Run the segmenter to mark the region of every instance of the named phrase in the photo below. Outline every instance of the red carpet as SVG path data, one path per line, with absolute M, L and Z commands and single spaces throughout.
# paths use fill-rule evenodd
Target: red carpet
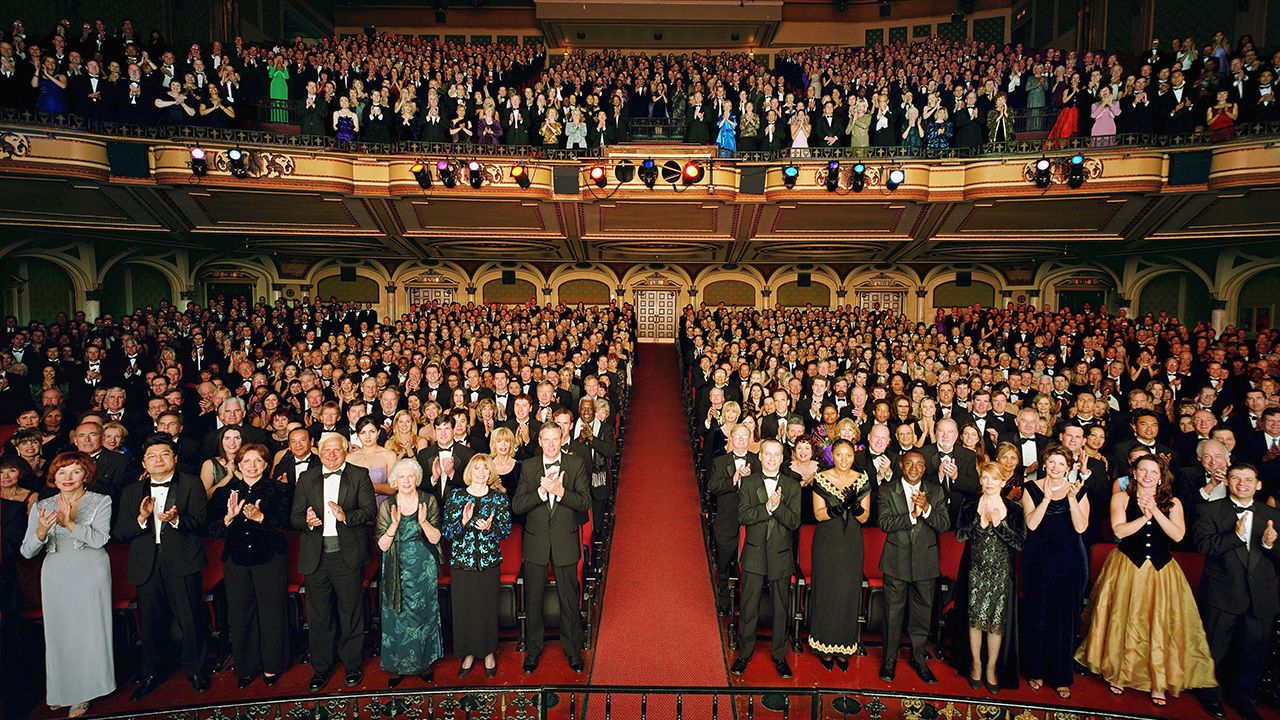
M 595 685 L 646 685 L 725 686 L 727 679 L 701 525 L 698 490 L 688 445 L 676 349 L 672 345 L 641 345 L 630 404 L 624 458 L 619 479 L 615 513 L 616 518 L 591 680 Z

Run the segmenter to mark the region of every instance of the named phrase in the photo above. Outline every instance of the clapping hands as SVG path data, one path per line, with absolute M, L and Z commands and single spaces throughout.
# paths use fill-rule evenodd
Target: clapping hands
M 782 495 L 781 488 L 777 488 L 768 497 L 766 504 L 766 509 L 770 512 L 775 512 L 782 502 Z

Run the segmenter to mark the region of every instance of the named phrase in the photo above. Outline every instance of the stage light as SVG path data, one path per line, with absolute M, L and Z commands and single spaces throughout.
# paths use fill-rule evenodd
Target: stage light
M 456 178 L 453 169 L 447 160 L 441 160 L 436 163 L 437 176 L 441 183 L 447 188 L 454 188 L 456 185 Z
M 905 172 L 900 168 L 895 168 L 890 170 L 886 184 L 887 190 L 894 191 L 905 181 Z
M 799 168 L 793 164 L 789 164 L 783 168 L 782 173 L 784 185 L 787 189 L 793 189 L 799 177 Z
M 839 184 L 841 165 L 838 160 L 833 160 L 828 163 L 827 173 L 825 183 L 826 188 L 828 192 L 835 192 L 838 188 Z
M 410 167 L 410 171 L 412 175 L 422 189 L 426 190 L 430 189 L 432 185 L 432 181 L 429 170 L 424 163 L 419 162 Z
M 635 176 L 635 165 L 629 160 L 623 160 L 619 161 L 615 166 L 614 174 L 615 178 L 619 184 L 625 184 L 631 182 Z
M 482 166 L 478 161 L 473 160 L 468 163 L 468 174 L 470 185 L 475 189 L 479 189 L 483 183 Z
M 702 165 L 694 161 L 689 161 L 684 166 L 682 172 L 682 179 L 685 185 L 691 185 L 699 181 L 703 178 L 704 172 Z
M 604 188 L 607 184 L 607 178 L 604 166 L 596 165 L 589 170 L 589 177 L 594 184 L 599 188 Z
M 866 168 L 864 164 L 860 162 L 854 165 L 852 169 L 851 180 L 851 189 L 855 192 L 861 192 L 865 186 L 865 172 Z
M 653 189 L 658 176 L 658 169 L 656 163 L 652 158 L 648 158 L 641 163 L 638 173 L 641 180 L 648 189 Z
M 1036 163 L 1035 167 L 1034 182 L 1036 186 L 1042 189 L 1048 188 L 1051 183 L 1051 162 L 1046 158 L 1041 157 Z
M 207 162 L 204 149 L 198 147 L 194 147 L 190 149 L 190 160 L 189 164 L 192 174 L 198 177 L 206 175 L 207 171 Z
M 521 189 L 528 189 L 531 184 L 528 168 L 519 164 L 511 170 L 511 176 Z
M 227 153 L 229 164 L 230 174 L 237 178 L 244 178 L 248 176 L 248 170 L 246 162 L 246 154 L 240 148 L 231 148 Z
M 1071 157 L 1069 161 L 1067 177 L 1067 183 L 1070 188 L 1077 189 L 1082 186 L 1085 180 L 1083 162 L 1084 164 L 1084 156 L 1077 154 Z

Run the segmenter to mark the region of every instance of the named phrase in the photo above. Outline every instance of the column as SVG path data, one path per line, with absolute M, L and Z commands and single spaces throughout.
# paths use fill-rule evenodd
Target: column
M 85 300 L 83 308 L 87 322 L 93 322 L 101 315 L 100 302 L 103 290 L 90 290 L 85 292 Z
M 1220 335 L 1228 323 L 1227 316 L 1227 305 L 1226 300 L 1210 299 L 1211 311 L 1211 323 L 1216 335 Z
M 269 302 L 273 304 L 282 297 L 285 286 L 283 283 L 271 283 L 270 288 L 271 292 L 269 298 Z
M 397 307 L 397 293 L 398 287 L 394 282 L 383 287 L 386 294 L 386 301 L 383 303 L 385 311 L 384 316 L 394 320 L 397 316 L 398 312 Z
M 928 291 L 923 287 L 919 287 L 916 292 L 917 302 L 916 321 L 924 322 L 928 322 L 932 320 L 927 313 L 926 303 L 926 299 L 928 295 Z

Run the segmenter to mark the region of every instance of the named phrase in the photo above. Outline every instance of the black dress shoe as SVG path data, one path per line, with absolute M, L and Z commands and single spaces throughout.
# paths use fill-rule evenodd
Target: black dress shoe
M 739 656 L 733 661 L 730 672 L 735 675 L 742 675 L 748 667 L 749 662 L 749 658 Z
M 833 670 L 834 666 L 834 660 L 831 658 L 827 658 L 819 657 L 820 664 L 829 672 Z
M 975 679 L 967 675 L 966 678 L 969 688 L 976 691 L 982 688 L 983 681 L 979 679 Z
M 387 684 L 388 688 L 395 688 L 400 684 L 402 680 L 402 676 L 396 675 L 392 675 L 387 679 Z
M 348 687 L 354 687 L 362 683 L 363 677 L 362 671 L 358 669 L 348 670 L 345 675 L 345 685 Z
M 838 657 L 834 660 L 836 664 L 842 672 L 847 672 L 849 667 L 848 663 L 848 659 L 843 657 Z
M 896 661 L 894 662 L 886 662 L 880 667 L 879 677 L 882 681 L 891 683 L 895 680 L 896 672 Z
M 148 675 L 140 678 L 137 687 L 130 697 L 130 702 L 137 702 L 154 691 L 158 683 L 155 676 Z
M 1222 703 L 1219 699 L 1201 699 L 1200 703 L 1205 712 L 1209 715 L 1220 720 L 1225 720 L 1226 716 L 1225 709 Z
M 927 684 L 933 684 L 937 683 L 937 679 L 928 666 L 926 662 L 912 658 L 909 662 L 909 667 L 918 675 L 921 680 Z
M 540 659 L 540 657 L 536 655 L 526 655 L 522 668 L 524 673 L 532 673 L 537 669 Z
M 984 682 L 986 689 L 993 695 L 999 695 L 1000 685 L 997 683 Z
M 418 676 L 426 683 L 431 683 L 434 681 L 434 677 L 433 670 L 429 669 Z
M 574 655 L 568 659 L 568 667 L 575 673 L 582 673 L 585 667 L 583 659 L 580 655 Z
M 331 676 L 331 672 L 315 672 L 309 682 L 308 687 L 309 691 L 313 692 L 317 692 L 323 689 L 328 683 Z
M 193 690 L 198 694 L 202 694 L 208 691 L 210 686 L 210 682 L 208 676 L 201 673 L 188 675 L 188 678 Z
M 242 690 L 246 688 L 251 685 L 254 679 L 254 676 L 244 676 L 237 679 L 237 688 Z
M 271 687 L 275 686 L 278 682 L 280 678 L 280 674 L 273 675 L 263 675 L 263 684 L 266 686 Z
M 779 677 L 785 679 L 792 677 L 792 671 L 789 665 L 785 659 L 774 660 L 775 669 Z
M 485 666 L 484 671 L 487 678 L 493 678 L 496 676 L 497 668 L 496 667 L 496 663 L 493 667 Z
M 460 666 L 457 676 L 459 678 L 464 678 L 471 673 L 475 666 L 473 661 L 472 665 L 468 666 Z

